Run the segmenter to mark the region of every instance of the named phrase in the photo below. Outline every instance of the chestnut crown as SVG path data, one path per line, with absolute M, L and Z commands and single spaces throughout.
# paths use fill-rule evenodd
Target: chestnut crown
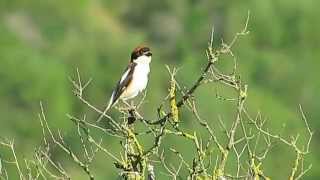
M 148 57 L 152 56 L 152 53 L 149 47 L 143 46 L 137 46 L 139 47 L 135 48 L 131 54 L 131 61 L 132 61 L 143 55 Z

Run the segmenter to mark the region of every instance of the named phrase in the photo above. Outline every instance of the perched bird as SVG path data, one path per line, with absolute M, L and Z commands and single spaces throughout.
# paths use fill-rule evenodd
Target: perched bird
M 117 84 L 113 91 L 109 101 L 108 105 L 101 116 L 99 117 L 98 122 L 103 116 L 103 114 L 109 110 L 113 105 L 117 103 L 119 99 L 124 100 L 124 101 L 135 97 L 142 91 L 146 88 L 148 80 L 148 75 L 150 71 L 149 65 L 151 61 L 152 53 L 149 47 L 143 46 L 137 46 L 131 54 L 131 58 L 129 64 Z

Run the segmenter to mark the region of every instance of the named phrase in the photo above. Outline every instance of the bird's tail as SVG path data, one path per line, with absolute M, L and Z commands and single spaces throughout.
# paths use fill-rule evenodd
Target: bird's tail
M 109 101 L 108 105 L 104 110 L 102 114 L 101 114 L 97 120 L 97 122 L 100 122 L 103 117 L 107 115 L 105 113 L 111 108 L 114 103 L 113 101 L 113 97 L 111 97 Z

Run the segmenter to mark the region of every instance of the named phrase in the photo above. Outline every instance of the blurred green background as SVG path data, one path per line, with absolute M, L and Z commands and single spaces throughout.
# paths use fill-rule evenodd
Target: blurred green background
M 67 76 L 73 76 L 77 67 L 85 78 L 94 78 L 85 96 L 98 107 L 103 107 L 106 103 L 113 87 L 127 63 L 132 49 L 139 44 L 145 44 L 151 47 L 154 55 L 151 67 L 150 81 L 148 86 L 147 101 L 143 108 L 143 113 L 149 117 L 156 117 L 155 109 L 167 92 L 167 82 L 169 78 L 164 65 L 181 67 L 177 79 L 187 87 L 195 80 L 206 61 L 204 53 L 212 24 L 215 26 L 215 40 L 219 43 L 222 38 L 228 42 L 236 32 L 242 29 L 249 9 L 251 13 L 249 26 L 250 34 L 239 41 L 233 49 L 239 64 L 238 70 L 249 86 L 248 106 L 253 115 L 260 110 L 264 118 L 268 118 L 268 125 L 276 132 L 286 123 L 285 134 L 306 133 L 299 114 L 298 104 L 302 105 L 314 131 L 320 126 L 320 100 L 319 96 L 320 86 L 319 76 L 320 38 L 320 1 L 312 0 L 249 0 L 245 1 L 175 0 L 150 1 L 146 0 L 129 1 L 118 0 L 0 0 L 0 137 L 14 138 L 20 157 L 31 158 L 36 146 L 41 143 L 41 130 L 37 115 L 39 111 L 39 100 L 44 103 L 50 125 L 55 129 L 61 129 L 69 143 L 74 145 L 75 149 L 79 148 L 73 139 L 77 139 L 73 125 L 66 117 L 66 113 L 80 115 L 87 112 L 89 117 L 96 118 L 95 114 L 79 103 L 72 93 L 72 88 Z M 212 126 L 217 126 L 217 118 L 219 114 L 227 124 L 232 122 L 233 107 L 215 99 L 216 92 L 223 96 L 223 89 L 214 85 L 205 85 L 198 90 L 195 95 L 199 100 L 202 116 L 211 122 Z M 271 152 L 264 168 L 266 174 L 277 179 L 285 179 L 288 175 L 294 156 L 281 147 Z M 114 179 L 118 173 L 113 166 L 111 159 L 99 154 L 92 168 L 97 179 Z M 312 154 L 308 156 L 308 162 L 313 164 L 313 168 L 303 179 L 319 179 L 320 173 L 319 135 L 316 133 L 312 143 Z M 54 159 L 62 163 L 75 179 L 86 179 L 85 174 L 64 155 L 60 152 L 55 152 Z M 182 117 L 185 127 L 194 126 L 194 122 L 187 115 Z M 106 147 L 119 147 L 118 141 L 108 139 Z M 182 149 L 190 144 L 173 140 Z M 231 73 L 232 67 L 222 67 Z M 7 152 L 2 149 L 0 155 L 4 156 Z M 228 58 L 220 64 L 231 62 Z M 186 150 L 186 154 L 193 153 Z

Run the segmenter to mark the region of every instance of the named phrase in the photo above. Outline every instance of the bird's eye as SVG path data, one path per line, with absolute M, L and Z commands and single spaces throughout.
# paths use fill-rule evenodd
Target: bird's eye
M 152 56 L 152 54 L 149 50 L 148 52 L 145 52 L 144 55 L 148 56 Z

